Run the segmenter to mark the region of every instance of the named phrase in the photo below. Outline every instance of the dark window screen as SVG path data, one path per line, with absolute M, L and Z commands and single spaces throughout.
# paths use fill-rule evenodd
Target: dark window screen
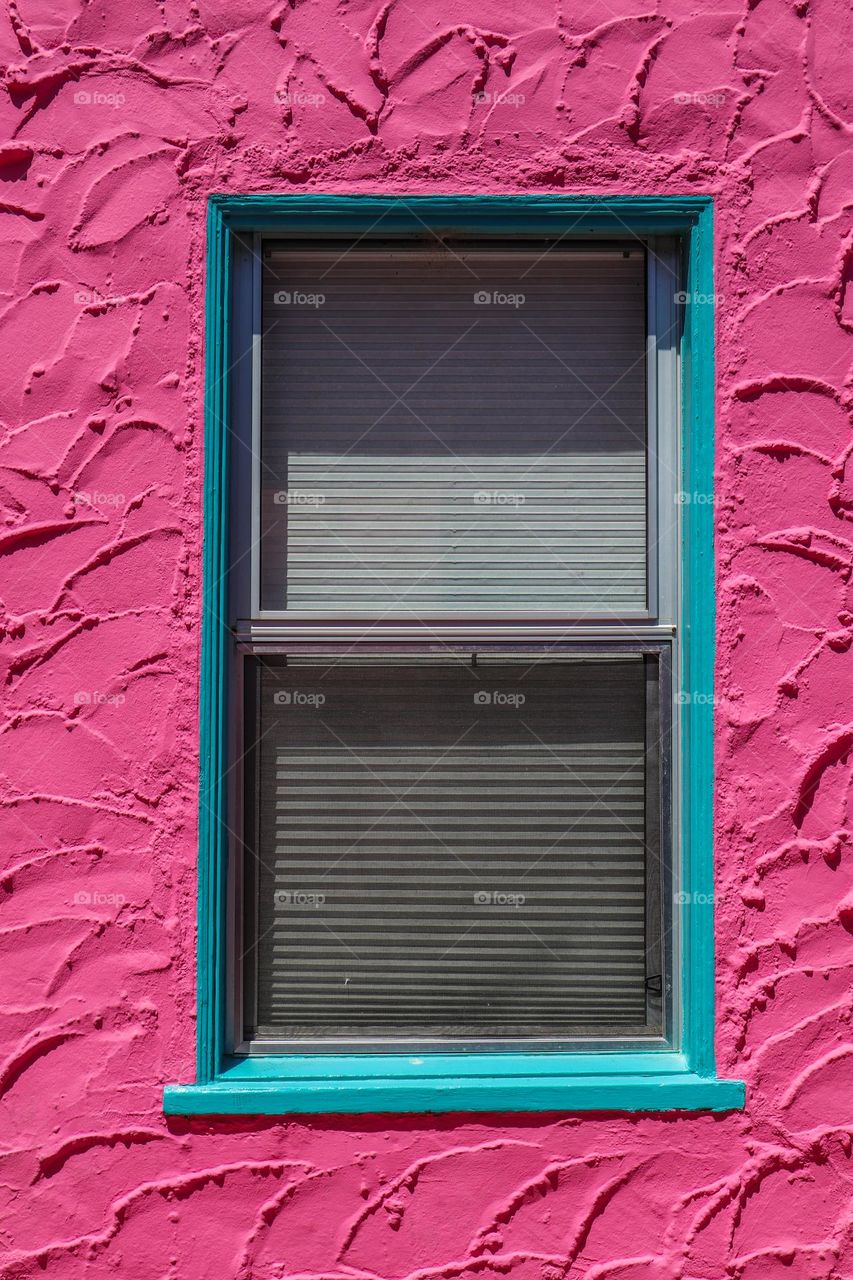
M 602 615 L 646 609 L 646 256 L 643 248 L 498 247 L 440 246 L 433 240 L 421 246 L 375 249 L 370 244 L 273 248 L 264 256 L 262 332 L 261 605 L 264 610 L 374 614 L 388 610 L 414 615 L 459 610 L 574 611 Z
M 249 864 L 255 888 L 249 947 L 248 1036 L 305 1040 L 559 1037 L 659 1032 L 659 1016 L 646 988 L 660 982 L 659 931 L 647 923 L 647 901 L 657 901 L 659 817 L 657 662 L 639 654 L 588 658 L 372 659 L 333 658 L 255 662 L 249 713 L 253 738 Z

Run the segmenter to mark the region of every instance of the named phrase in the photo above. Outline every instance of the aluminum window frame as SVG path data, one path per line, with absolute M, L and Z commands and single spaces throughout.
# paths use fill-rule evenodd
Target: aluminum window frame
M 425 652 L 431 635 L 459 652 L 493 646 L 493 626 L 526 627 L 528 652 L 543 635 L 541 612 L 525 610 L 417 610 L 418 622 L 384 611 L 378 626 L 375 613 L 364 611 L 328 611 L 264 610 L 261 603 L 260 506 L 262 455 L 262 273 L 265 261 L 265 238 L 258 232 L 237 239 L 234 281 L 235 348 L 251 352 L 251 375 L 234 400 L 235 427 L 251 458 L 251 470 L 236 472 L 231 495 L 232 513 L 251 512 L 251 523 L 237 519 L 232 554 L 235 589 L 241 602 L 249 602 L 250 619 L 234 618 L 236 633 L 232 687 L 235 691 L 231 753 L 233 771 L 230 905 L 228 1039 L 233 1054 L 425 1051 L 503 1051 L 534 1047 L 541 1052 L 672 1048 L 679 1010 L 679 994 L 673 979 L 678 948 L 676 915 L 661 922 L 662 933 L 675 942 L 666 948 L 663 972 L 664 1033 L 645 1036 L 612 1035 L 502 1040 L 390 1038 L 386 1040 L 258 1040 L 244 1035 L 249 988 L 244 971 L 257 963 L 249 923 L 253 907 L 246 864 L 254 855 L 243 843 L 245 824 L 254 800 L 247 770 L 238 767 L 249 749 L 241 732 L 249 710 L 244 697 L 246 659 L 297 652 L 290 641 L 299 625 L 311 626 L 319 646 L 333 656 L 341 654 L 337 628 L 346 625 L 357 634 L 349 643 L 367 652 L 364 635 L 382 638 L 389 627 L 405 629 L 409 648 Z M 554 621 L 562 633 L 571 625 L 572 640 L 556 642 L 566 654 L 607 640 L 613 652 L 655 652 L 670 684 L 678 650 L 677 589 L 679 520 L 673 482 L 679 466 L 678 317 L 675 298 L 680 286 L 678 247 L 674 237 L 643 237 L 646 272 L 646 440 L 647 610 L 596 620 L 595 638 L 581 614 L 567 609 Z M 669 843 L 660 845 L 660 882 L 671 882 L 675 862 L 671 840 L 676 827 L 671 787 L 667 787 L 668 807 L 661 824 Z M 666 719 L 668 740 L 678 739 L 678 707 Z M 444 640 L 444 630 L 452 625 L 464 631 L 461 641 Z M 678 750 L 670 750 L 660 772 L 668 775 Z M 602 241 L 608 253 L 620 252 L 625 242 Z M 667 640 L 654 640 L 647 628 L 666 628 Z M 587 252 L 596 242 L 577 237 L 578 251 Z M 673 518 L 667 528 L 658 506 L 662 501 Z M 392 242 L 383 239 L 378 254 L 393 252 Z M 479 251 L 484 241 L 473 235 L 467 242 Z M 402 235 L 397 242 L 408 250 L 411 238 Z M 372 237 L 364 237 L 359 246 L 372 245 Z

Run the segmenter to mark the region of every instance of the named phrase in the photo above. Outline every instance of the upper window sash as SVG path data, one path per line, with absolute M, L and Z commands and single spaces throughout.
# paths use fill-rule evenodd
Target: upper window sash
M 645 463 L 646 519 L 645 523 L 647 599 L 636 607 L 567 607 L 557 598 L 540 603 L 531 592 L 516 605 L 497 603 L 497 593 L 473 589 L 463 603 L 464 587 L 450 608 L 443 599 L 433 607 L 429 599 L 418 599 L 414 606 L 405 604 L 408 580 L 397 576 L 402 598 L 398 605 L 378 586 L 376 599 L 366 601 L 350 598 L 342 608 L 331 592 L 328 604 L 315 596 L 311 608 L 271 608 L 270 590 L 263 591 L 264 562 L 276 549 L 264 551 L 264 485 L 268 520 L 270 494 L 283 494 L 282 513 L 289 516 L 289 491 L 277 489 L 282 477 L 264 456 L 270 433 L 264 429 L 264 275 L 289 259 L 277 248 L 278 265 L 267 267 L 268 251 L 262 235 L 239 235 L 234 238 L 232 320 L 232 423 L 236 439 L 233 458 L 233 510 L 230 601 L 231 625 L 245 638 L 296 624 L 359 623 L 375 621 L 385 628 L 398 624 L 406 628 L 422 622 L 452 626 L 463 620 L 476 620 L 484 625 L 571 620 L 578 627 L 606 629 L 617 626 L 674 628 L 677 618 L 678 480 L 678 333 L 683 311 L 678 301 L 679 276 L 677 243 L 673 237 L 648 237 L 634 242 L 632 252 L 645 254 L 646 331 L 644 363 L 647 443 Z M 334 550 L 340 553 L 342 582 L 353 566 L 342 564 L 360 553 L 346 548 L 348 529 L 334 527 L 335 500 L 310 507 L 307 499 L 318 496 L 308 483 L 311 461 L 299 460 L 302 476 L 296 497 L 294 522 L 308 540 L 295 553 L 306 567 L 319 561 L 334 574 Z M 519 525 L 529 524 L 534 503 L 477 508 L 473 501 L 487 485 L 477 478 L 475 458 L 467 473 L 468 460 L 461 454 L 465 493 L 469 487 L 474 530 L 481 514 L 497 521 L 496 532 L 509 536 L 513 524 L 504 517 L 521 514 Z M 547 580 L 547 569 L 556 562 L 547 544 L 540 546 L 538 528 L 529 537 L 531 564 Z M 542 491 L 554 492 L 552 478 L 561 462 L 534 467 Z M 592 263 L 607 260 L 605 252 L 588 243 L 578 249 Z M 527 335 L 538 353 L 560 373 L 560 363 L 534 337 Z M 336 337 L 329 339 L 345 363 L 360 368 L 356 354 L 351 357 Z M 466 314 L 474 324 L 487 309 L 475 303 L 473 286 Z M 418 576 L 430 562 L 430 545 L 426 546 L 416 568 Z M 310 421 L 299 426 L 302 450 L 310 438 Z M 366 582 L 372 567 L 381 583 L 381 568 L 370 554 Z M 364 457 L 350 449 L 346 458 L 360 457 L 358 465 L 343 461 L 355 473 Z M 304 305 L 315 324 L 323 309 Z M 306 572 L 297 585 L 305 592 L 312 590 Z M 392 407 L 395 399 L 377 383 L 378 391 Z M 548 256 L 540 249 L 539 273 L 549 262 Z M 311 543 L 312 522 L 324 535 Z M 280 310 L 291 318 L 297 313 L 285 303 Z M 530 471 L 530 460 L 519 459 L 519 469 Z M 489 261 L 484 249 L 468 250 L 474 262 L 478 251 Z M 442 471 L 430 482 L 441 484 Z M 358 501 L 370 500 L 369 488 Z M 405 263 L 406 253 L 393 250 Z M 273 277 L 273 285 L 282 281 L 281 274 Z M 300 293 L 310 298 L 310 292 L 303 286 Z M 368 261 L 359 270 L 370 273 Z M 512 472 L 510 457 L 505 480 Z M 343 487 L 336 478 L 336 492 Z

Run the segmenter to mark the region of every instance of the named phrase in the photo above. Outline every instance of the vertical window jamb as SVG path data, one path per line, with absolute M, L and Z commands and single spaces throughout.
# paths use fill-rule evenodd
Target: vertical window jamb
M 663 936 L 663 904 L 661 874 L 663 845 L 662 814 L 660 805 L 662 766 L 661 702 L 665 693 L 661 686 L 660 664 L 656 656 L 645 654 L 644 659 L 645 683 L 645 738 L 644 745 L 645 811 L 644 834 L 645 860 L 644 904 L 645 912 L 645 945 L 646 1017 L 648 1022 L 653 1014 L 661 1016 L 661 1035 L 666 1033 L 663 996 L 667 969 L 664 959 Z
M 260 510 L 262 421 L 261 416 L 261 360 L 262 356 L 261 303 L 261 276 L 263 268 L 263 239 L 257 231 L 252 237 L 252 249 L 253 255 L 251 280 L 252 296 L 251 310 L 252 322 L 252 383 L 250 447 L 252 464 L 251 503 L 250 588 L 250 615 L 253 620 L 260 614 Z
M 659 617 L 659 578 L 661 570 L 658 542 L 659 533 L 658 488 L 658 423 L 659 403 L 657 369 L 657 303 L 658 277 L 654 237 L 646 240 L 646 308 L 647 322 L 646 345 L 646 493 L 647 515 L 647 609 L 653 620 Z
M 251 579 L 249 559 L 254 538 L 251 516 L 254 463 L 251 448 L 252 407 L 255 395 L 254 324 L 255 306 L 255 234 L 230 232 L 233 253 L 231 295 L 226 301 L 231 317 L 230 345 L 223 377 L 230 383 L 230 413 L 225 429 L 231 462 L 227 518 L 229 553 L 228 616 L 218 621 L 227 634 L 228 704 L 227 747 L 227 770 L 222 780 L 227 817 L 223 833 L 227 903 L 226 966 L 224 989 L 225 1048 L 227 1053 L 242 1039 L 243 1003 L 241 957 L 245 947 L 245 904 L 251 897 L 251 884 L 247 884 L 243 818 L 244 807 L 249 801 L 240 764 L 247 739 L 244 718 L 244 658 L 234 638 L 235 623 L 251 614 Z
M 240 710 L 241 721 L 245 726 L 246 749 L 244 757 L 235 772 L 239 773 L 244 790 L 244 801 L 241 849 L 244 871 L 245 894 L 242 920 L 243 926 L 241 951 L 235 967 L 235 976 L 241 987 L 241 1017 L 232 1030 L 234 1044 L 245 1041 L 247 1025 L 253 1029 L 257 1024 L 258 956 L 258 885 L 257 864 L 259 792 L 258 783 L 257 746 L 259 735 L 260 707 L 258 693 L 260 665 L 244 652 L 240 658 L 242 673 L 243 705 Z
M 681 457 L 681 391 L 679 341 L 682 312 L 679 290 L 683 279 L 680 263 L 681 243 L 677 238 L 660 236 L 648 240 L 650 293 L 649 316 L 651 358 L 650 383 L 654 388 L 654 447 L 650 438 L 650 473 L 654 476 L 656 529 L 654 550 L 658 576 L 657 622 L 675 628 L 668 654 L 662 658 L 660 672 L 660 725 L 669 735 L 669 751 L 661 753 L 660 799 L 661 803 L 662 851 L 670 851 L 661 864 L 661 923 L 668 960 L 669 990 L 663 990 L 666 1035 L 675 1046 L 681 1045 L 683 997 L 680 918 L 676 895 L 684 879 L 682 860 L 690 854 L 680 840 L 681 717 L 675 694 L 681 687 L 681 522 L 682 480 Z M 668 841 L 663 834 L 665 827 L 670 831 Z
M 672 238 L 656 237 L 648 240 L 649 285 L 648 334 L 649 356 L 649 510 L 654 513 L 655 527 L 650 529 L 650 574 L 654 571 L 657 588 L 656 614 L 658 623 L 678 625 L 678 494 L 681 487 L 678 444 L 679 413 L 678 342 L 678 309 L 676 298 L 679 279 L 676 242 Z

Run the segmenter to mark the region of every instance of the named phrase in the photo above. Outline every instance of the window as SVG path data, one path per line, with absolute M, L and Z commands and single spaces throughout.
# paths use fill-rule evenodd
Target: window
M 352 1051 L 404 1043 L 476 1045 L 663 1036 L 669 979 L 660 886 L 670 864 L 669 796 L 661 792 L 670 754 L 670 715 L 662 715 L 658 687 L 678 639 L 674 616 L 674 381 L 667 366 L 673 352 L 675 262 L 672 243 L 536 240 L 442 239 L 423 230 L 395 242 L 365 237 L 322 243 L 254 238 L 244 249 L 260 311 L 259 418 L 251 493 L 235 494 L 234 509 L 255 506 L 260 527 L 236 553 L 257 566 L 237 628 L 247 708 L 245 789 L 243 992 L 240 1040 L 246 1051 L 345 1042 Z M 558 640 L 520 645 L 500 636 L 517 621 L 546 622 Z M 297 617 L 317 623 L 317 652 L 287 646 Z M 654 544 L 648 538 L 650 492 L 669 498 Z M 399 619 L 399 641 L 376 652 L 377 628 Z M 649 431 L 647 342 L 657 392 L 654 431 Z M 667 330 L 658 335 L 656 311 L 662 271 Z M 570 638 L 585 618 L 598 620 L 595 637 Z M 358 619 L 343 646 L 335 629 Z M 444 638 L 451 622 L 466 639 Z
M 201 710 L 210 755 L 203 762 L 200 911 L 199 1084 L 167 1088 L 167 1108 L 177 1111 L 353 1110 L 567 1106 L 738 1105 L 743 1086 L 713 1078 L 711 914 L 695 887 L 709 882 L 711 637 L 693 634 L 698 612 L 683 544 L 707 581 L 711 530 L 703 495 L 710 452 L 683 440 L 680 365 L 695 396 L 704 387 L 689 346 L 706 333 L 681 291 L 697 272 L 701 202 L 650 225 L 605 210 L 567 220 L 567 202 L 499 201 L 485 217 L 477 201 L 414 202 L 334 200 L 318 215 L 284 199 L 252 223 L 250 199 L 212 208 L 210 233 L 228 304 L 209 280 L 209 342 L 221 340 L 228 355 L 209 356 L 208 415 L 222 449 L 208 455 L 206 670 L 218 678 Z

